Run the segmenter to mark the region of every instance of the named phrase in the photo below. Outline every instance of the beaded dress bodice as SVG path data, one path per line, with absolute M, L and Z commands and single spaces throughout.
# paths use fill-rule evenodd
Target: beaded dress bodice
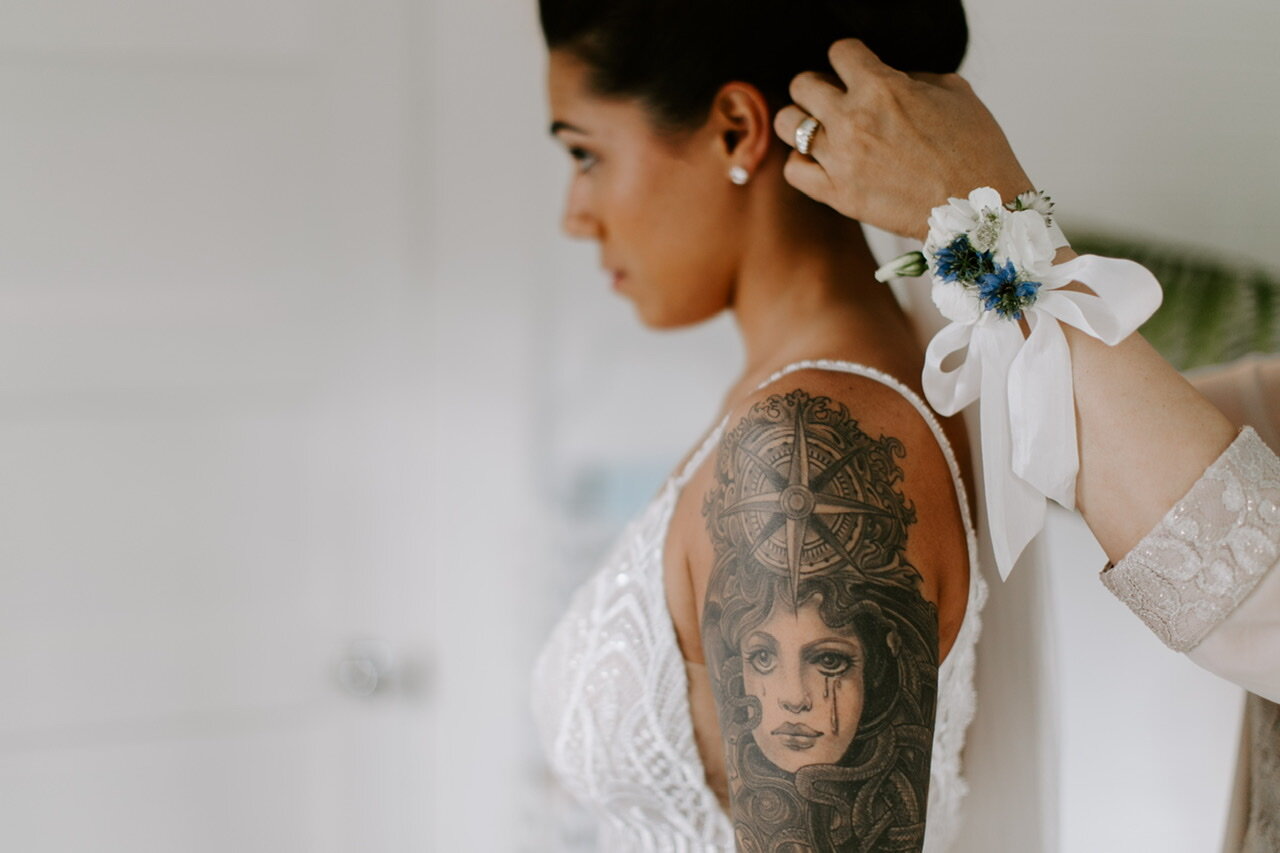
M 601 831 L 599 849 L 607 851 L 733 851 L 733 827 L 708 785 L 694 739 L 686 671 L 665 597 L 663 548 L 680 491 L 718 442 L 726 424 L 722 420 L 639 516 L 625 528 L 601 567 L 575 594 L 538 658 L 534 671 L 534 713 L 550 764 L 565 788 L 598 816 Z M 959 806 L 966 789 L 959 762 L 965 731 L 974 713 L 974 651 L 987 590 L 977 564 L 977 540 L 955 456 L 934 415 L 912 391 L 891 376 L 851 361 L 801 361 L 777 371 L 761 387 L 799 369 L 823 369 L 859 374 L 894 388 L 911 402 L 929 424 L 946 457 L 961 508 L 968 544 L 970 583 L 966 613 L 952 649 L 940 667 L 925 846 L 928 853 L 947 851 L 959 825 Z

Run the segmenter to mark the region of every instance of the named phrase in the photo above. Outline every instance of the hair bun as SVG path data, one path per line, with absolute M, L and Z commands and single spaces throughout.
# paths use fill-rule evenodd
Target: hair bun
M 734 79 L 755 84 L 776 110 L 789 102 L 788 89 L 793 76 L 807 70 L 830 70 L 827 53 L 831 44 L 841 38 L 858 37 L 885 63 L 900 70 L 945 73 L 957 71 L 967 48 L 968 34 L 965 14 L 960 0 L 723 0 L 540 0 L 540 19 L 548 48 L 571 51 L 591 67 L 591 87 L 602 96 L 635 97 L 650 107 L 657 124 L 674 129 L 694 128 L 704 121 L 717 90 Z

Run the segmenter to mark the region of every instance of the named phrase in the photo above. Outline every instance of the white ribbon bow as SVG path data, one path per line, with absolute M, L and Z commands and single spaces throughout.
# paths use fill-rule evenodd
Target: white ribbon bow
M 979 399 L 987 516 L 998 570 L 1005 579 L 1028 543 L 1044 526 L 1046 496 L 1072 509 L 1079 466 L 1070 353 L 1060 322 L 1069 324 L 1112 346 L 1129 336 L 1158 309 L 1162 296 L 1159 284 L 1148 270 L 1132 261 L 1087 255 L 1045 269 L 1036 301 L 1023 312 L 1030 331 L 1025 340 L 1017 322 L 989 310 L 943 327 L 928 344 L 922 382 L 928 401 L 941 415 L 950 416 Z M 943 361 L 967 348 L 962 362 L 952 370 L 942 370 Z M 1088 285 L 1093 294 L 1063 289 L 1073 281 Z M 1049 238 L 1059 247 L 1067 244 L 1058 231 Z M 935 297 L 939 287 L 952 288 L 958 285 L 935 281 Z

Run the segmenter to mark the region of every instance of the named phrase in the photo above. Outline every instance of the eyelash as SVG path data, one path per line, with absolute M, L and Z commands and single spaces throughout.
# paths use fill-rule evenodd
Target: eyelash
M 855 665 L 855 661 L 852 657 L 832 651 L 820 651 L 808 656 L 808 662 L 818 668 L 823 675 L 830 677 L 837 677 L 847 672 Z M 832 664 L 833 659 L 836 663 Z
M 577 172 L 585 173 L 591 169 L 597 162 L 595 155 L 580 147 L 572 147 L 568 149 L 570 155 L 578 164 Z
M 765 649 L 757 649 L 748 653 L 748 660 L 756 671 L 763 675 L 767 675 L 776 665 L 776 659 L 772 651 Z
M 807 656 L 807 662 L 817 668 L 825 677 L 838 677 L 843 675 L 855 666 L 857 662 L 854 658 L 834 651 L 819 651 Z M 766 675 L 771 672 L 776 665 L 776 658 L 771 650 L 764 649 L 758 649 L 748 653 L 747 657 L 752 666 L 761 674 Z

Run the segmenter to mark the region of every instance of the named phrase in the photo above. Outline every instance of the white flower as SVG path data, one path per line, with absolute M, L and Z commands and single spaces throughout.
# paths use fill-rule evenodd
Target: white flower
M 1008 213 L 996 191 L 990 187 L 977 188 L 969 194 L 969 202 L 975 212 L 976 224 L 970 235 L 971 245 L 980 252 L 993 251 L 1002 232 L 1005 219 Z
M 950 198 L 947 204 L 933 208 L 928 222 L 929 233 L 925 249 L 930 256 L 938 250 L 948 245 L 961 234 L 970 232 L 977 224 L 977 216 L 971 204 L 966 199 Z
M 958 282 L 948 282 L 934 279 L 931 295 L 935 304 L 944 317 L 953 322 L 963 325 L 972 325 L 980 319 L 983 313 L 983 307 L 975 289 L 966 287 Z
M 1027 280 L 1044 281 L 1053 263 L 1055 252 L 1043 215 L 1034 209 L 1008 213 L 994 248 L 996 264 L 1001 265 L 1007 260 L 1012 262 Z
M 967 199 L 951 198 L 948 203 L 934 208 L 929 219 L 929 233 L 924 251 L 931 261 L 938 250 L 947 246 L 961 234 L 969 234 L 972 245 L 980 251 L 991 251 L 999 234 L 1003 220 L 1008 213 L 1002 203 L 998 192 L 989 187 L 981 187 L 972 191 Z
M 1011 210 L 1033 210 L 1041 214 L 1047 222 L 1051 223 L 1054 205 L 1050 197 L 1042 191 L 1036 190 L 1029 190 L 1018 195 L 1011 204 Z
M 999 193 L 991 187 L 981 187 L 972 190 L 968 198 L 968 202 L 976 213 L 987 211 L 1003 211 L 1004 207 Z
M 929 232 L 925 247 L 926 253 L 930 256 L 951 243 L 956 237 L 973 229 L 977 223 L 977 217 L 966 200 L 952 198 L 948 204 L 934 208 L 928 221 Z

